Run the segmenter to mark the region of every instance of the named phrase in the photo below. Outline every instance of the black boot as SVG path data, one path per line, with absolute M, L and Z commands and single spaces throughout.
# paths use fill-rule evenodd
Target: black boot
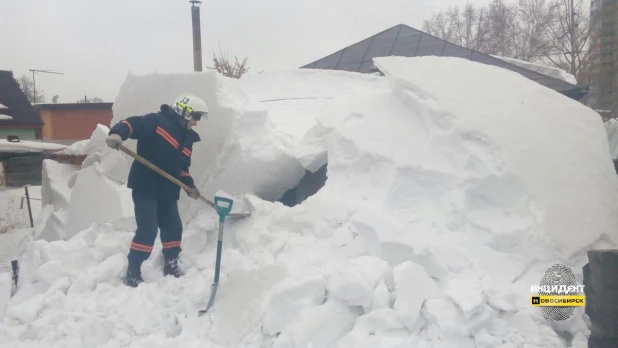
M 166 276 L 171 275 L 177 278 L 178 278 L 184 275 L 182 271 L 179 266 L 179 261 L 178 257 L 168 257 L 166 256 L 164 260 L 164 275 Z
M 129 263 L 126 276 L 123 280 L 124 284 L 131 287 L 137 287 L 140 283 L 144 282 L 141 276 L 141 262 L 138 262 L 129 260 Z

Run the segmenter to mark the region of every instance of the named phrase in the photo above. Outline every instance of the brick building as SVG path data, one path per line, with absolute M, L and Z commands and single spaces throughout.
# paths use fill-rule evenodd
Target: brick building
M 45 125 L 43 126 L 42 133 L 43 140 L 69 145 L 77 141 L 89 139 L 98 124 L 101 124 L 109 127 L 113 116 L 112 107 L 114 103 L 60 103 L 56 104 L 37 104 L 39 114 Z

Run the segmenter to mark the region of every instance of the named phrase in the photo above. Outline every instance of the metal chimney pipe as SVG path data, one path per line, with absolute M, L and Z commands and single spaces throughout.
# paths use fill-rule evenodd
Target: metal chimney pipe
M 200 10 L 199 5 L 203 2 L 196 0 L 191 0 L 188 2 L 192 3 L 191 11 L 192 19 L 193 44 L 194 62 L 194 71 L 202 72 L 202 59 L 201 38 L 200 15 Z

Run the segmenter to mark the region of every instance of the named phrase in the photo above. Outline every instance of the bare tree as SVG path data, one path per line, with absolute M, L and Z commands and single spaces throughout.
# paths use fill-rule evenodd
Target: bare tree
M 31 103 L 40 103 L 45 102 L 44 90 L 36 89 L 36 99 L 34 93 L 34 85 L 32 79 L 28 76 L 24 74 L 17 79 L 16 80 L 19 85 L 21 90 L 30 102 Z
M 429 19 L 424 21 L 423 25 L 423 29 L 425 32 L 453 43 L 457 43 L 454 32 L 457 20 L 459 16 L 458 13 L 458 9 L 455 7 L 442 12 L 438 12 L 433 15 Z
M 554 0 L 552 10 L 554 12 L 552 25 L 547 26 L 547 32 L 549 44 L 549 52 L 545 53 L 545 58 L 556 66 L 561 68 L 569 72 L 580 80 L 580 75 L 588 76 L 591 60 L 591 32 L 590 17 L 586 15 L 587 10 L 584 6 L 584 0 Z
M 485 7 L 476 7 L 467 3 L 462 12 L 457 6 L 436 13 L 424 22 L 423 29 L 433 35 L 464 47 L 485 53 L 545 64 L 563 69 L 575 76 L 581 84 L 587 84 L 591 60 L 590 49 L 591 45 L 590 22 L 583 0 L 519 0 L 513 3 L 506 0 L 494 0 Z
M 539 60 L 551 53 L 551 36 L 547 35 L 548 29 L 556 19 L 555 5 L 548 0 L 519 0 L 517 8 L 517 23 L 515 31 L 515 38 L 514 43 L 516 47 L 517 54 L 517 58 L 526 61 L 534 62 Z
M 424 21 L 423 30 L 430 34 L 445 40 L 464 47 L 476 50 L 483 50 L 487 45 L 489 40 L 487 9 L 480 7 L 475 7 L 472 3 L 467 3 L 462 11 L 457 7 L 452 7 L 442 12 L 438 12 L 428 19 Z
M 517 8 L 515 4 L 511 4 L 501 0 L 495 0 L 488 5 L 488 21 L 487 21 L 489 36 L 487 47 L 482 52 L 490 54 L 515 58 L 519 57 L 516 44 L 515 46 L 517 22 Z
M 231 78 L 235 78 L 239 79 L 243 75 L 250 69 L 247 64 L 248 60 L 248 57 L 245 57 L 240 61 L 236 55 L 233 62 L 226 53 L 222 52 L 217 56 L 213 51 L 213 59 L 214 67 L 207 67 L 210 69 L 214 69 L 223 75 Z

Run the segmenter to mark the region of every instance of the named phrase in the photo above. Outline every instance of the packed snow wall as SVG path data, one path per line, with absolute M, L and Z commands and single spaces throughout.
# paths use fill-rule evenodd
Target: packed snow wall
M 379 58 L 375 62 L 389 78 L 394 92 L 411 107 L 431 110 L 434 115 L 433 122 L 442 121 L 442 134 L 457 130 L 471 138 L 478 134 L 493 144 L 488 147 L 499 151 L 498 171 L 478 188 L 480 201 L 495 207 L 516 202 L 504 202 L 510 192 L 526 192 L 532 205 L 527 208 L 538 221 L 537 229 L 532 236 L 541 235 L 548 238 L 548 242 L 568 255 L 602 237 L 611 238 L 618 236 L 618 215 L 614 213 L 618 203 L 618 179 L 614 174 L 612 162 L 608 157 L 609 147 L 603 124 L 597 113 L 579 102 L 560 97 L 556 92 L 497 67 L 486 68 L 457 59 L 441 58 L 421 58 L 413 60 L 398 58 Z M 508 192 L 489 192 L 500 187 Z M 454 88 L 447 88 L 444 82 L 448 80 Z M 466 86 L 472 90 L 463 92 Z
M 286 152 L 284 148 L 271 142 L 273 132 L 267 123 L 268 111 L 243 89 L 238 80 L 224 77 L 215 71 L 201 73 L 181 74 L 155 74 L 139 76 L 129 75 L 120 89 L 114 105 L 114 115 L 112 125 L 127 117 L 145 114 L 158 111 L 162 104 L 171 104 L 179 94 L 187 92 L 192 93 L 204 99 L 209 106 L 209 115 L 207 119 L 200 121 L 194 129 L 201 137 L 201 141 L 194 145 L 191 167 L 189 171 L 202 195 L 212 200 L 216 192 L 220 190 L 232 195 L 251 194 L 270 201 L 278 200 L 285 192 L 299 181 L 305 173 L 305 169 L 298 159 Z M 181 216 L 186 223 L 199 209 L 205 208 L 204 203 L 191 200 L 183 193 L 180 202 Z M 135 150 L 135 141 L 129 140 L 126 146 Z M 132 159 L 128 158 L 130 164 Z

